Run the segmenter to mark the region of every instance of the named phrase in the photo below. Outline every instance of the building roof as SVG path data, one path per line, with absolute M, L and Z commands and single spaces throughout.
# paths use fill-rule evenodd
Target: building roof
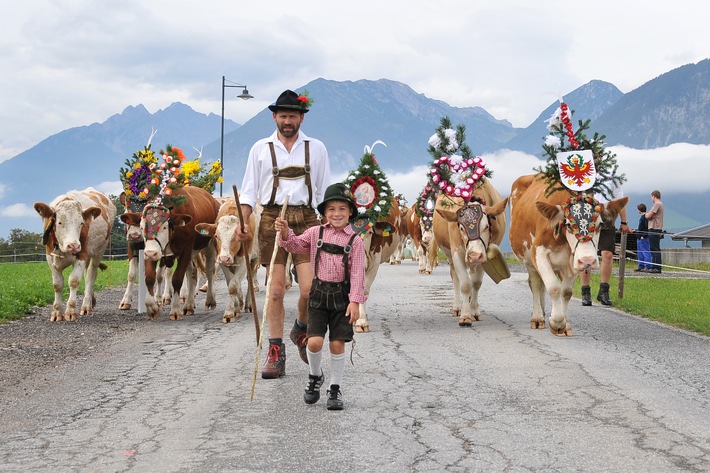
M 710 223 L 697 227 L 693 228 L 680 232 L 674 234 L 671 238 L 674 240 L 701 241 L 706 240 L 710 240 Z

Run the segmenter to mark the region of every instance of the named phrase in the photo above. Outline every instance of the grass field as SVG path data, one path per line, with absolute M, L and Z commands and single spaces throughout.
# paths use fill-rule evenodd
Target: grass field
M 0 293 L 0 323 L 21 318 L 34 307 L 49 305 L 54 302 L 51 272 L 46 262 L 34 262 L 36 263 L 0 264 L 0 282 L 2 289 Z M 110 287 L 125 286 L 128 272 L 128 260 L 119 261 L 104 261 L 109 269 L 99 272 L 95 286 L 95 292 Z M 68 284 L 66 280 L 69 273 L 69 268 L 64 273 L 65 277 L 64 302 L 68 296 Z M 83 293 L 83 279 L 78 292 Z

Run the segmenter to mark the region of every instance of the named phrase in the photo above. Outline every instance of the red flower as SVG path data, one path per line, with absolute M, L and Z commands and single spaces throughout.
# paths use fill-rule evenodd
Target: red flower
M 303 95 L 301 95 L 297 97 L 297 99 L 298 101 L 303 102 L 304 105 L 308 103 L 309 98 Z

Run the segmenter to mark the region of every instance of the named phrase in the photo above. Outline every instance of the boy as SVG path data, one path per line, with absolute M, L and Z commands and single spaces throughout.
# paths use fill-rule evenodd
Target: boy
M 638 272 L 646 272 L 652 268 L 651 262 L 652 260 L 650 249 L 650 243 L 648 237 L 648 220 L 645 215 L 647 210 L 647 206 L 643 203 L 636 205 L 640 215 L 637 231 L 637 244 L 638 268 L 633 271 Z
M 343 402 L 340 387 L 345 365 L 345 343 L 353 340 L 353 324 L 359 319 L 359 303 L 364 303 L 365 255 L 362 240 L 350 225 L 350 219 L 358 213 L 351 191 L 345 184 L 337 183 L 326 188 L 323 201 L 317 207 L 319 213 L 325 217 L 326 224 L 309 228 L 299 236 L 289 229 L 286 219 L 277 218 L 274 225 L 280 236 L 278 244 L 291 253 L 310 253 L 310 261 L 314 276 L 308 300 L 307 353 L 309 368 L 309 381 L 303 397 L 306 404 L 314 404 L 320 399 L 320 388 L 325 378 L 321 368 L 322 352 L 325 334 L 329 331 L 331 379 L 326 406 L 328 410 L 343 410 Z

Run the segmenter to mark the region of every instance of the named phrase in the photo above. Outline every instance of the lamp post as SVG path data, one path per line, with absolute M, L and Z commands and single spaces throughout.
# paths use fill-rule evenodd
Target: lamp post
M 220 153 L 221 175 L 222 181 L 224 180 L 224 168 L 225 170 L 224 161 L 224 118 L 225 96 L 225 88 L 231 87 L 236 88 L 243 88 L 242 93 L 237 97 L 246 100 L 253 98 L 249 93 L 246 85 L 242 85 L 226 80 L 225 76 L 222 76 L 222 92 L 221 115 L 221 138 Z M 220 197 L 222 197 L 223 187 L 223 182 L 220 183 Z

